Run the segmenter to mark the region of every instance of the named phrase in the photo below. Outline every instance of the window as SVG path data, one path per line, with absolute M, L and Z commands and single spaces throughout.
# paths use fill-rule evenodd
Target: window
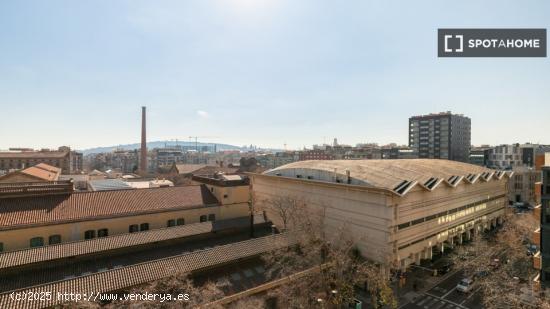
M 30 247 L 39 247 L 44 245 L 44 239 L 41 237 L 35 237 L 31 239 L 30 240 Z
M 205 215 L 201 215 L 200 218 L 200 222 L 206 222 L 207 220 L 207 216 Z
M 181 226 L 179 225 L 184 225 L 185 223 L 185 222 L 184 218 L 178 218 L 176 224 L 176 225 Z
M 61 243 L 61 235 L 53 235 L 49 236 L 49 245 L 57 244 Z
M 167 220 L 167 227 L 172 227 L 176 225 L 176 223 L 174 219 L 169 219 L 171 220 Z
M 108 235 L 108 229 L 104 228 L 106 229 L 99 229 L 97 235 L 99 237 L 107 237 Z
M 84 238 L 87 239 L 91 239 L 95 238 L 95 230 L 87 230 L 89 231 L 85 231 Z
M 3 242 L 2 244 L 0 241 L 0 252 L 3 252 L 4 250 Z
M 408 223 L 405 223 L 398 225 L 398 229 L 400 230 L 406 228 L 410 226 L 410 222 L 406 222 Z
M 208 221 L 215 221 L 215 214 L 209 214 L 208 217 Z
M 145 231 L 149 230 L 149 224 L 147 223 L 143 223 L 141 224 L 140 225 L 140 231 Z
M 139 230 L 138 225 L 136 224 L 132 224 L 134 225 L 130 225 L 129 228 L 129 233 L 131 233 L 138 232 Z

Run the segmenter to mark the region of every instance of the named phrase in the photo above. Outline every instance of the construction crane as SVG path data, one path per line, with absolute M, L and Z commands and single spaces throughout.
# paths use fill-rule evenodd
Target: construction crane
M 214 136 L 189 136 L 189 139 L 194 139 L 195 143 L 195 149 L 198 153 L 199 152 L 198 149 L 198 138 L 218 138 Z

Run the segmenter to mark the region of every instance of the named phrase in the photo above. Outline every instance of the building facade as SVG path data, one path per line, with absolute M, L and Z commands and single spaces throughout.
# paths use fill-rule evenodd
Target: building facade
M 40 163 L 44 163 L 61 169 L 62 174 L 69 174 L 77 171 L 74 170 L 82 167 L 82 154 L 72 151 L 71 151 L 69 147 L 63 146 L 57 150 L 41 149 L 43 150 L 21 149 L 10 149 L 10 151 L 0 152 L 0 170 L 5 170 L 24 169 L 36 165 Z
M 172 187 L 132 190 L 116 190 L 92 192 L 74 192 L 72 181 L 58 181 L 54 182 L 29 184 L 22 186 L 15 184 L 0 184 L 0 251 L 10 251 L 76 241 L 164 228 L 176 225 L 237 218 L 249 216 L 249 194 L 247 182 L 220 183 L 213 181 L 203 184 L 178 187 Z M 27 189 L 32 186 L 32 191 Z
M 523 154 L 522 147 L 518 144 L 513 144 L 509 145 L 500 145 L 490 149 L 489 154 L 489 159 L 487 165 L 492 168 L 505 169 L 511 169 L 516 166 L 523 166 Z
M 270 212 L 269 201 L 282 196 L 291 197 L 304 201 L 312 209 L 324 209 L 326 231 L 334 231 L 346 226 L 357 243 L 358 248 L 365 257 L 393 268 L 404 268 L 423 259 L 430 259 L 434 251 L 443 251 L 448 247 L 474 236 L 479 232 L 490 228 L 502 220 L 508 201 L 508 181 L 510 173 L 492 170 L 469 164 L 444 160 L 405 159 L 401 160 L 353 160 L 305 161 L 289 164 L 261 174 L 251 174 L 251 184 L 257 207 L 266 209 L 269 219 L 279 225 L 277 216 Z
M 513 168 L 513 174 L 510 179 L 509 184 L 509 202 L 519 202 L 524 203 L 535 206 L 537 204 L 535 196 L 535 185 L 537 178 L 537 173 L 533 168 L 525 166 L 518 166 Z
M 542 182 L 540 188 L 540 193 L 541 205 L 535 208 L 535 215 L 540 221 L 540 229 L 534 232 L 535 244 L 538 241 L 540 249 L 534 257 L 534 267 L 540 271 L 540 274 L 536 280 L 540 282 L 544 288 L 550 288 L 550 166 L 546 166 L 542 168 Z
M 471 142 L 471 120 L 463 115 L 453 114 L 449 112 L 433 114 L 418 116 L 414 116 L 409 119 L 409 146 L 417 153 L 419 158 L 445 159 L 464 162 L 469 162 L 469 158 Z

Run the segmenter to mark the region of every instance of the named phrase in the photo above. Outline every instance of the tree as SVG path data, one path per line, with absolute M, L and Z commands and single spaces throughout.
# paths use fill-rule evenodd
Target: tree
M 536 276 L 536 271 L 533 267 L 532 257 L 527 255 L 526 245 L 529 241 L 531 235 L 537 226 L 537 222 L 532 216 L 523 214 L 506 214 L 502 226 L 495 232 L 486 237 L 479 235 L 467 246 L 458 246 L 458 252 L 457 267 L 465 270 L 466 276 L 475 277 L 475 280 L 483 294 L 483 302 L 484 308 L 522 308 L 527 305 L 521 301 L 521 291 L 525 292 L 532 289 L 532 279 Z M 475 258 L 466 259 L 460 258 L 466 253 L 478 254 Z M 544 304 L 539 300 L 535 300 L 541 308 Z
M 327 208 L 323 206 L 315 208 L 308 205 L 304 200 L 290 196 L 283 196 L 263 203 L 271 215 L 279 216 L 279 220 L 283 223 L 283 229 L 295 240 L 296 245 L 263 255 L 270 278 L 281 278 L 307 269 L 316 268 L 316 272 L 270 291 L 269 296 L 277 298 L 281 308 L 307 308 L 323 302 L 335 305 L 346 305 L 356 298 L 356 291 L 358 287 L 366 287 L 372 296 L 374 308 L 385 304 L 396 308 L 396 302 L 389 284 L 379 265 L 363 259 L 354 239 L 344 223 L 341 227 L 331 228 L 327 225 L 326 218 Z

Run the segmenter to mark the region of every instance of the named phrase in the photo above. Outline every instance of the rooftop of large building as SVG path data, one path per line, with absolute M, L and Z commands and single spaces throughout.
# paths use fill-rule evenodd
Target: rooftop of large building
M 62 151 L 56 150 L 50 151 L 6 151 L 0 152 L 0 158 L 4 159 L 5 158 L 27 159 L 38 158 L 62 158 L 67 155 L 69 151 Z
M 13 229 L 28 226 L 51 224 L 127 216 L 131 215 L 161 212 L 171 210 L 201 207 L 218 204 L 217 198 L 203 185 L 174 187 L 134 190 L 102 191 L 94 192 L 82 192 L 67 194 L 59 194 L 44 196 L 9 197 L 0 199 L 0 230 Z
M 424 115 L 417 115 L 410 117 L 413 118 L 427 118 L 431 117 L 448 116 L 455 116 L 466 117 L 462 114 L 455 114 L 450 111 L 445 111 L 447 112 L 432 113 Z
M 331 182 L 372 187 L 389 190 L 399 195 L 404 195 L 417 184 L 430 192 L 442 183 L 455 187 L 460 183 L 464 181 L 471 184 L 481 181 L 488 181 L 492 179 L 500 180 L 505 175 L 511 175 L 502 171 L 497 171 L 475 165 L 455 161 L 432 159 L 399 159 L 397 160 L 315 160 L 294 162 L 265 172 L 266 175 L 299 178 L 316 181 Z
M 212 175 L 218 172 L 222 172 L 226 174 L 230 174 L 238 172 L 238 168 L 232 167 L 224 167 L 202 164 L 175 164 L 174 167 L 178 174 L 182 174 L 205 175 Z
M 53 281 L 45 280 L 49 283 L 33 285 L 17 290 L 21 292 L 33 292 L 39 290 L 45 290 L 50 291 L 54 294 L 58 292 L 63 293 L 85 293 L 91 291 L 98 293 L 117 291 L 149 282 L 172 276 L 177 273 L 194 273 L 237 262 L 242 263 L 243 260 L 258 256 L 267 252 L 294 244 L 295 239 L 285 234 L 276 235 L 266 236 L 224 244 L 166 257 L 128 265 L 116 265 L 111 268 L 106 268 L 93 272 L 81 273 L 77 278 L 73 275 L 61 280 Z M 18 306 L 18 302 L 10 296 L 11 291 L 0 291 L 0 308 L 10 308 Z M 54 297 L 52 300 L 43 302 L 39 301 L 25 303 L 25 308 L 48 308 L 59 304 L 64 301 Z M 74 270 L 80 270 L 77 265 Z M 63 269 L 68 267 L 59 267 Z

